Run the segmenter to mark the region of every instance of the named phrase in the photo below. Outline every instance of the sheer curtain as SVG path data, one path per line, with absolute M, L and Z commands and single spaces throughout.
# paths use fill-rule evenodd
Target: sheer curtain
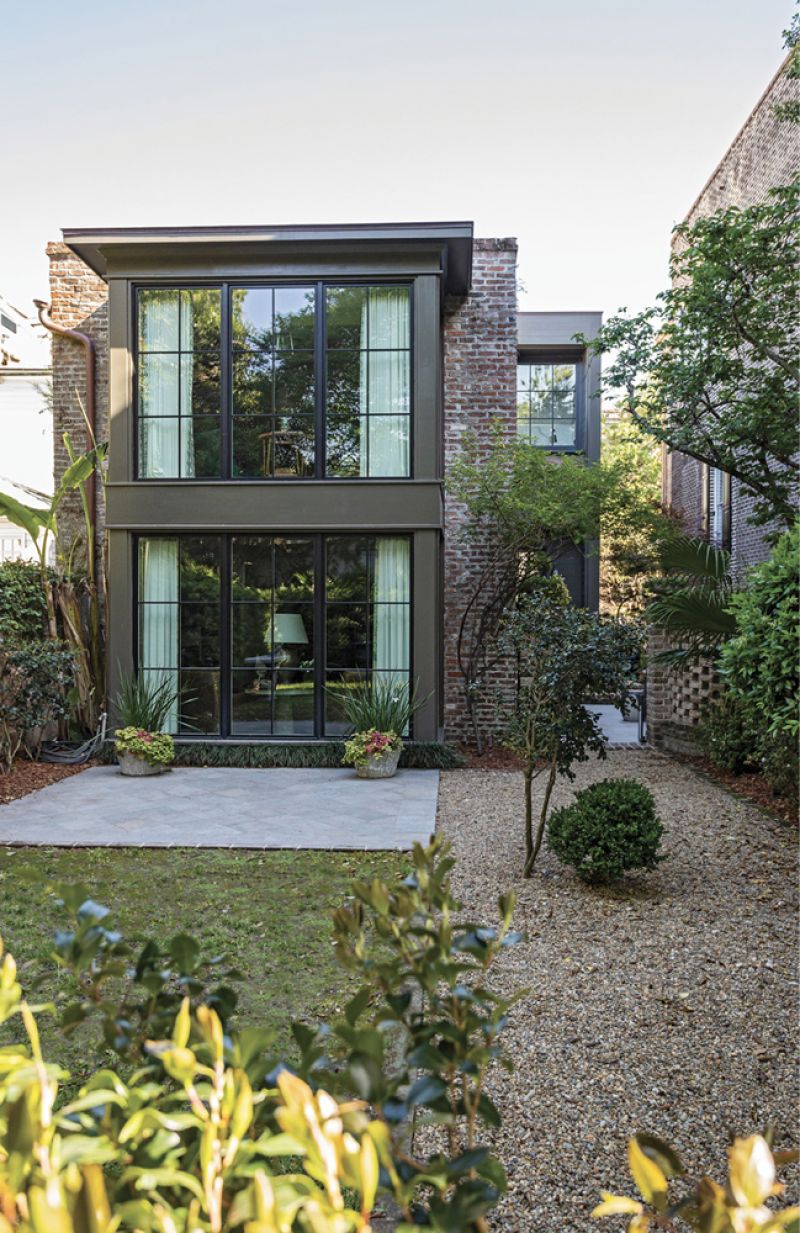
M 143 296 L 141 301 L 140 412 L 142 423 L 142 459 L 144 476 L 150 478 L 171 478 L 194 475 L 193 432 L 192 428 L 193 312 L 190 294 L 174 292 Z
M 394 671 L 405 681 L 409 670 L 410 614 L 410 578 L 409 543 L 406 538 L 378 537 L 375 542 L 373 669 L 380 671 Z
M 143 673 L 149 681 L 168 681 L 176 693 L 178 688 L 179 647 L 178 643 L 179 575 L 178 540 L 154 538 L 141 541 L 140 554 L 140 597 L 141 601 L 140 662 Z M 177 699 L 165 721 L 165 728 L 171 732 L 177 731 L 178 721 Z
M 369 288 L 362 311 L 361 335 L 363 344 L 368 344 L 369 350 L 362 350 L 359 393 L 360 407 L 360 475 L 365 476 L 404 476 L 409 474 L 409 297 L 406 288 Z

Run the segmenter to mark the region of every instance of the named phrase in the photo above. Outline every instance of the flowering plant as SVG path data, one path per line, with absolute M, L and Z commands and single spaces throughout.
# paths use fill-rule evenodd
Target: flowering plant
M 403 749 L 403 742 L 394 731 L 382 732 L 373 728 L 366 731 L 355 733 L 345 744 L 343 763 L 356 767 L 366 765 L 371 757 L 376 757 L 380 758 Z
M 171 735 L 161 732 L 152 732 L 133 726 L 118 729 L 115 735 L 115 753 L 130 753 L 152 765 L 170 765 L 174 759 L 174 743 Z

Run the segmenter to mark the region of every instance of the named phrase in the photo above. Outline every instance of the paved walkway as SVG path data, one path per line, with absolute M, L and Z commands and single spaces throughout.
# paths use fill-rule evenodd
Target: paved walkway
M 123 777 L 116 767 L 95 767 L 0 807 L 0 843 L 16 845 L 251 848 L 408 850 L 416 840 L 426 842 L 435 829 L 439 771 L 400 770 L 392 780 L 361 781 L 348 769 L 283 769 L 178 768 L 159 776 L 142 779 Z
M 600 713 L 600 726 L 608 746 L 621 746 L 632 745 L 640 747 L 638 732 L 638 711 L 629 710 L 627 719 L 624 719 L 620 710 L 610 705 L 593 703 L 587 705 L 586 709 L 593 713 Z

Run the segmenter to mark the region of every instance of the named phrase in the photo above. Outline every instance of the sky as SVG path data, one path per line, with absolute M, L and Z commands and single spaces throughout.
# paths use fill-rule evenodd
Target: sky
M 363 1 L 229 0 L 40 1 L 6 9 L 0 36 L 0 75 L 4 103 L 0 203 L 0 291 L 24 310 L 47 292 L 46 242 L 66 227 L 474 220 L 477 235 L 518 237 L 522 308 L 544 310 L 641 308 L 666 282 L 670 229 L 684 216 L 780 63 L 792 0 L 442 0 Z

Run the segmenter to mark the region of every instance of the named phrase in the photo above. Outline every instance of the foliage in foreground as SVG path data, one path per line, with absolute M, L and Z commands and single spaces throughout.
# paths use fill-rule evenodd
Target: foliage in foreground
M 608 391 L 622 391 L 621 407 L 657 441 L 735 477 L 754 500 L 754 521 L 790 526 L 795 517 L 798 385 L 796 345 L 800 312 L 797 221 L 800 179 L 771 191 L 767 200 L 744 208 L 732 207 L 675 228 L 670 289 L 659 294 L 657 305 L 631 317 L 623 313 L 607 320 L 595 339 L 583 339 L 591 351 L 615 354 L 603 382 Z
M 645 1233 L 652 1228 L 674 1233 L 686 1226 L 698 1233 L 776 1233 L 784 1229 L 797 1230 L 800 1223 L 800 1208 L 792 1207 L 777 1212 L 766 1204 L 785 1190 L 777 1180 L 777 1165 L 798 1159 L 795 1151 L 772 1153 L 770 1140 L 760 1135 L 734 1140 L 728 1151 L 728 1179 L 725 1187 L 707 1177 L 695 1184 L 690 1194 L 679 1200 L 670 1199 L 669 1182 L 685 1173 L 681 1160 L 671 1147 L 652 1135 L 641 1134 L 629 1139 L 628 1150 L 629 1169 L 643 1201 L 602 1191 L 602 1201 L 592 1212 L 594 1217 L 630 1215 L 629 1233 Z
M 558 774 L 574 779 L 573 764 L 587 760 L 592 753 L 605 758 L 605 742 L 597 717 L 584 704 L 586 697 L 601 697 L 626 712 L 630 702 L 630 686 L 641 648 L 642 632 L 634 625 L 607 619 L 571 604 L 563 582 L 556 577 L 541 579 L 505 616 L 498 643 L 502 653 L 518 664 L 519 684 L 514 700 L 501 700 L 507 711 L 503 742 L 523 759 L 525 786 L 525 826 L 526 860 L 523 874 L 529 877 L 542 842 L 552 791 Z M 535 836 L 533 824 L 532 782 L 540 774 L 548 775 Z
M 156 677 L 133 674 L 125 674 L 122 678 L 114 699 L 114 716 L 120 728 L 133 727 L 151 732 L 163 732 L 169 713 L 178 706 L 179 691 L 168 676 L 160 680 Z
M 116 730 L 114 746 L 116 754 L 130 753 L 152 766 L 168 766 L 174 761 L 174 740 L 168 733 L 150 731 L 140 728 L 130 726 Z
M 47 630 L 47 612 L 44 592 L 42 586 L 39 566 L 32 562 L 20 560 L 7 560 L 0 563 L 0 644 L 20 643 L 43 640 Z
M 554 811 L 549 820 L 547 835 L 548 846 L 562 863 L 573 866 L 580 877 L 588 881 L 619 878 L 627 871 L 642 868 L 653 869 L 662 858 L 659 849 L 663 828 L 657 815 L 652 792 L 637 780 L 619 778 L 599 781 L 577 793 L 573 804 Z
M 677 536 L 663 541 L 659 553 L 660 577 L 652 583 L 653 596 L 645 611 L 645 619 L 670 635 L 676 645 L 658 658 L 678 665 L 699 657 L 714 657 L 725 640 L 735 632 L 735 619 L 730 610 L 733 592 L 730 553 L 699 538 Z
M 260 768 L 283 767 L 325 768 L 341 766 L 344 753 L 344 741 L 332 741 L 310 743 L 296 742 L 284 744 L 269 742 L 219 742 L 194 740 L 175 743 L 175 766 Z M 400 761 L 402 768 L 453 770 L 462 766 L 464 761 L 454 746 L 439 742 L 405 742 Z M 103 753 L 104 761 L 114 762 L 113 743 L 109 743 Z
M 800 550 L 800 528 L 796 527 L 780 537 L 770 559 L 749 572 L 745 589 L 733 597 L 730 605 L 735 623 L 735 634 L 720 648 L 719 665 L 726 695 L 737 705 L 742 718 L 742 730 L 751 743 L 753 755 L 761 764 L 769 781 L 781 792 L 796 793 L 798 786 L 798 733 L 800 729 L 800 671 L 798 667 L 798 644 L 800 640 L 800 575 L 798 569 Z
M 419 697 L 416 688 L 411 692 L 406 679 L 390 677 L 377 677 L 346 688 L 329 687 L 328 692 L 340 705 L 354 733 L 362 733 L 372 730 L 384 733 L 392 732 L 400 736 L 407 734 L 412 716 L 423 704 L 425 700 Z
M 74 657 L 71 651 L 59 642 L 40 641 L 9 646 L 0 650 L 0 773 L 9 771 L 18 752 L 25 745 L 32 756 L 38 756 L 47 726 L 64 717 L 68 711 L 68 695 L 74 676 Z
M 59 1107 L 59 1087 L 67 1074 L 42 1057 L 34 1010 L 24 1003 L 13 960 L 7 955 L 0 973 L 0 1021 L 21 1015 L 27 1039 L 0 1052 L 0 1228 L 21 1233 L 221 1233 L 242 1227 L 249 1233 L 344 1233 L 368 1229 L 377 1194 L 392 1194 L 401 1208 L 406 1229 L 481 1231 L 505 1184 L 503 1169 L 482 1141 L 484 1129 L 499 1124 L 499 1115 L 483 1090 L 487 1073 L 497 1062 L 509 1066 L 499 1041 L 510 1004 L 490 987 L 489 970 L 505 946 L 520 939 L 509 929 L 514 897 L 501 898 L 499 929 L 463 922 L 448 883 L 452 862 L 441 840 L 414 851 L 414 871 L 395 888 L 378 881 L 353 884 L 353 898 L 334 915 L 337 955 L 362 983 L 340 1019 L 324 1029 L 296 1023 L 294 1030 L 303 1058 L 294 1071 L 270 1057 L 270 1034 L 255 1028 L 233 1031 L 229 1022 L 237 1001 L 228 984 L 212 983 L 219 964 L 204 962 L 194 939 L 182 934 L 165 950 L 149 940 L 135 954 L 109 922 L 109 913 L 80 887 L 59 888 L 71 925 L 56 935 L 56 957 L 75 980 L 76 996 L 62 1013 L 64 1031 L 99 1016 L 107 1048 L 120 1060 L 93 1073 L 76 1097 Z M 443 1150 L 420 1155 L 412 1131 L 417 1119 L 438 1122 L 445 1128 Z

